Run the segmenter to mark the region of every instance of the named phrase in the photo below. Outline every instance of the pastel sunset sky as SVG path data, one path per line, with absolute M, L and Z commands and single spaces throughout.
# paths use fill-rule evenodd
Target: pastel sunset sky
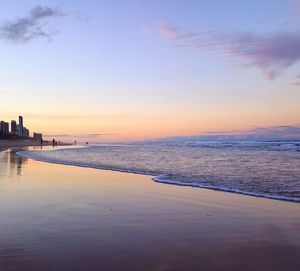
M 64 0 L 57 1 L 12 0 L 0 2 L 0 119 L 8 120 L 16 119 L 19 114 L 24 116 L 26 125 L 33 131 L 39 131 L 62 140 L 88 138 L 92 141 L 112 141 L 145 139 L 172 136 L 198 135 L 209 132 L 234 130 L 245 131 L 258 127 L 299 126 L 300 122 L 300 0 L 255 0 L 247 1 L 225 0 Z

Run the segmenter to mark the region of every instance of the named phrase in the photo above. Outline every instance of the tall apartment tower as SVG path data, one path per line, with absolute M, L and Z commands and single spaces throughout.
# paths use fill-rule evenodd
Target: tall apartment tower
M 23 134 L 23 126 L 24 128 L 23 123 L 23 117 L 21 116 L 19 116 L 19 123 L 18 128 L 19 126 L 19 130 L 18 133 L 19 131 L 19 136 L 21 136 L 22 138 Z
M 0 124 L 0 133 L 4 135 L 8 135 L 9 131 L 9 123 L 7 122 L 1 121 Z
M 8 122 L 4 122 L 4 134 L 8 135 L 9 133 L 9 123 Z
M 17 133 L 17 124 L 15 120 L 12 120 L 11 123 L 11 134 L 16 135 Z
M 5 131 L 4 125 L 4 121 L 0 121 L 0 133 L 3 134 L 4 134 L 4 129 Z

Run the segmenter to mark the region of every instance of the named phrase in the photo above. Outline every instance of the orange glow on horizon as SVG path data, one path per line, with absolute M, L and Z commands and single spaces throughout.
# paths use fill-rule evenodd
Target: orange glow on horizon
M 300 123 L 298 104 L 296 102 L 288 107 L 285 105 L 277 105 L 268 107 L 264 104 L 254 107 L 250 104 L 246 106 L 243 104 L 231 104 L 226 106 L 218 104 L 195 107 L 191 107 L 187 110 L 180 110 L 180 107 L 160 108 L 154 110 L 151 108 L 137 108 L 135 111 L 124 108 L 113 108 L 109 110 L 104 108 L 102 112 L 87 112 L 75 111 L 70 108 L 63 110 L 59 110 L 55 113 L 43 112 L 45 113 L 38 113 L 40 109 L 23 114 L 24 120 L 24 125 L 29 128 L 31 133 L 36 132 L 40 132 L 46 135 L 63 135 L 67 134 L 71 135 L 90 134 L 106 134 L 92 140 L 88 139 L 85 141 L 117 141 L 140 140 L 166 137 L 173 136 L 194 136 L 203 134 L 208 132 L 225 131 L 246 131 L 256 127 L 267 127 L 283 125 L 296 125 Z M 1 118 L 8 121 L 12 119 L 17 119 L 18 115 L 14 113 L 7 113 L 1 116 Z M 58 138 L 63 141 L 73 141 L 73 138 Z

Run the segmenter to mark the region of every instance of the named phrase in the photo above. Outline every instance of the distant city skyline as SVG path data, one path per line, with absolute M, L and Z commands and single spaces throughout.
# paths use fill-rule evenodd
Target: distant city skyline
M 0 139 L 18 139 L 20 138 L 29 139 L 31 136 L 29 129 L 28 129 L 24 126 L 23 117 L 19 115 L 18 118 L 18 124 L 17 121 L 14 119 L 13 119 L 9 121 L 1 120 L 0 118 Z
M 60 135 L 62 140 L 101 141 L 123 141 L 182 136 L 195 136 L 209 133 L 237 131 L 246 132 L 257 128 L 274 129 L 285 126 L 300 128 L 300 1 L 294 0 L 239 1 L 193 0 L 152 0 L 146 1 L 132 0 L 122 1 L 70 0 L 22 1 L 13 0 L 2 3 L 0 13 L 0 52 L 2 67 L 0 75 L 0 119 L 13 120 L 17 110 L 26 118 L 28 127 L 49 136 Z

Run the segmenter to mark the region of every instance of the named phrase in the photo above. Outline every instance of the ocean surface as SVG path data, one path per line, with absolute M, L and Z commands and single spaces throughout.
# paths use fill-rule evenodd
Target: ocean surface
M 97 144 L 84 147 L 35 151 L 24 151 L 17 153 L 23 156 L 47 162 L 119 171 L 145 174 L 153 176 L 153 180 L 159 182 L 178 185 L 185 185 L 212 189 L 290 201 L 300 202 L 300 141 L 279 141 L 247 142 L 243 141 L 235 142 L 205 141 L 186 141 L 182 142 L 154 142 L 123 144 Z

